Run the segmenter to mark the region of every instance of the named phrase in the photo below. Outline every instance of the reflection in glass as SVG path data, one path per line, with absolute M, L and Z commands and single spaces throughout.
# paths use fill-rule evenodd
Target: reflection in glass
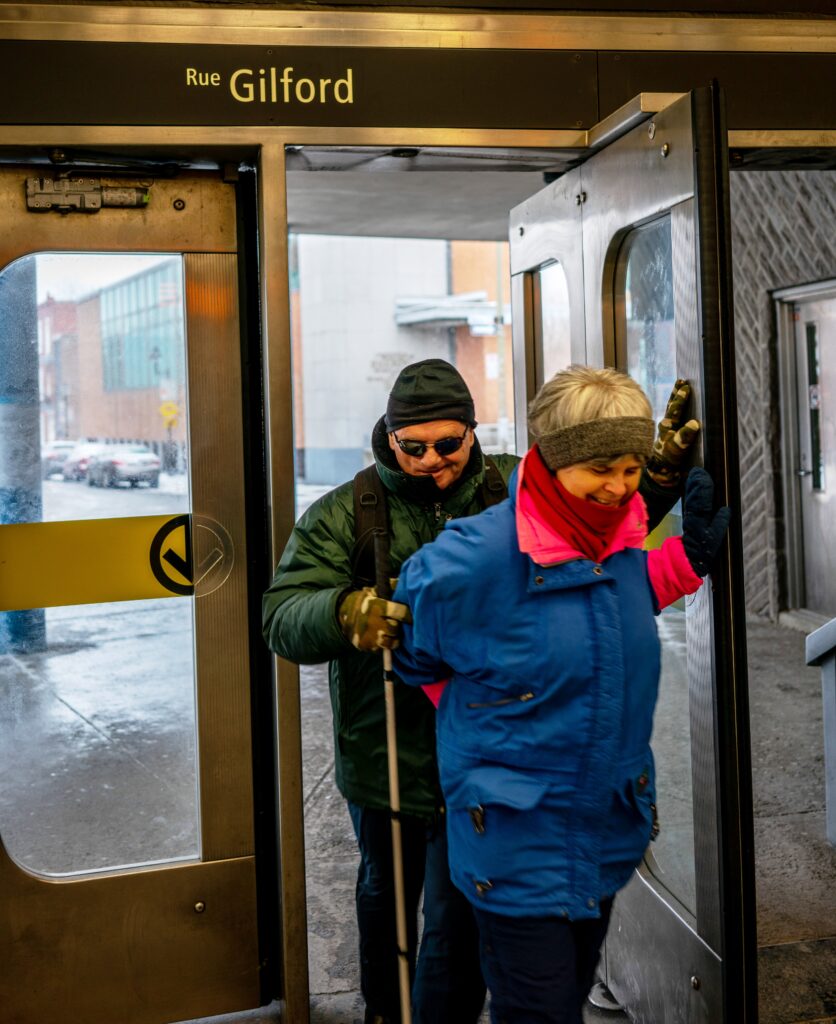
M 656 418 L 661 418 L 672 387 L 676 379 L 676 363 L 673 280 L 670 219 L 666 217 L 632 232 L 623 243 L 619 256 L 619 274 L 624 306 L 624 322 L 618 325 L 624 332 L 623 350 L 626 354 L 626 370 L 644 389 L 651 401 Z
M 662 647 L 662 666 L 659 697 L 652 741 L 657 771 L 657 804 L 662 831 L 651 849 L 650 863 L 655 876 L 682 904 L 695 914 L 695 875 L 689 705 L 684 602 L 677 602 L 658 617 L 658 629 Z M 616 271 L 617 310 L 623 311 L 616 325 L 617 346 L 626 371 L 641 384 L 651 401 L 656 419 L 661 418 L 677 375 L 671 232 L 669 216 L 630 232 L 620 249 Z M 648 540 L 648 546 L 658 546 L 668 536 L 681 532 L 681 515 L 679 503 Z
M 0 612 L 0 836 L 11 855 L 23 866 L 37 872 L 62 874 L 198 856 L 192 599 L 175 599 Z M 0 529 L 15 524 L 189 513 L 183 269 L 180 256 L 66 253 L 29 255 L 0 270 Z
M 563 267 L 560 263 L 554 262 L 541 267 L 538 272 L 540 301 L 539 320 L 541 335 L 538 341 L 542 370 L 542 382 L 548 381 L 558 371 L 568 366 L 572 362 L 569 308 L 569 296 L 568 285 Z
M 16 261 L 0 273 L 5 304 L 28 308 L 37 319 L 29 329 L 29 343 L 36 336 L 38 428 L 41 461 L 59 445 L 41 488 L 41 510 L 33 505 L 29 515 L 15 521 L 52 521 L 155 514 L 188 510 L 185 317 L 182 258 L 178 255 L 94 254 L 39 254 Z M 16 349 L 27 343 L 20 337 L 5 340 Z M 17 476 L 25 471 L 23 459 L 18 461 Z M 69 483 L 87 485 L 87 489 L 68 487 Z

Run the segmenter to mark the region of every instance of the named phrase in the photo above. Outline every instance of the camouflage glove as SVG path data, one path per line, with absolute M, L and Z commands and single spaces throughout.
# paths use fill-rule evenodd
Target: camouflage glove
M 359 650 L 372 651 L 383 648 L 394 649 L 399 645 L 400 622 L 411 622 L 410 612 L 406 605 L 378 597 L 374 588 L 367 587 L 362 589 L 348 592 L 343 598 L 338 609 L 338 620 L 345 637 Z
M 658 423 L 658 435 L 646 467 L 648 474 L 655 483 L 664 487 L 673 487 L 679 484 L 683 466 L 689 451 L 700 429 L 700 423 L 693 418 L 683 423 L 683 415 L 691 394 L 690 384 L 686 380 L 678 379 L 669 398 L 663 419 Z
M 695 574 L 704 578 L 709 572 L 727 531 L 730 520 L 730 509 L 724 505 L 715 512 L 713 508 L 714 488 L 711 476 L 702 468 L 694 467 L 688 475 L 683 503 L 682 543 Z

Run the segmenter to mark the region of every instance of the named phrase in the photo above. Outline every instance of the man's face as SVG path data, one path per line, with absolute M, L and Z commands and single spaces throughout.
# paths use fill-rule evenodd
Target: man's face
M 643 466 L 643 462 L 634 455 L 625 455 L 609 461 L 599 460 L 574 464 L 557 470 L 556 476 L 570 494 L 593 503 L 613 507 L 625 504 L 633 495 L 638 487 Z
M 401 469 L 408 475 L 432 477 L 439 489 L 446 489 L 460 477 L 468 461 L 473 443 L 473 430 L 468 426 L 456 420 L 439 420 L 406 426 L 388 434 L 389 444 Z M 423 444 L 432 444 L 449 439 L 463 437 L 463 441 L 458 450 L 446 455 L 439 454 L 434 447 L 426 447 L 421 455 L 411 455 L 402 450 L 398 442 L 419 442 Z

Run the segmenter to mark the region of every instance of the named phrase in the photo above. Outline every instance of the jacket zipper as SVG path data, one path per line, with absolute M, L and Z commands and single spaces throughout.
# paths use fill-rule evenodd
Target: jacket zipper
M 526 702 L 534 698 L 534 692 L 527 692 L 516 696 L 500 699 L 490 702 L 475 702 L 466 704 L 468 708 L 477 709 L 499 707 L 518 702 Z

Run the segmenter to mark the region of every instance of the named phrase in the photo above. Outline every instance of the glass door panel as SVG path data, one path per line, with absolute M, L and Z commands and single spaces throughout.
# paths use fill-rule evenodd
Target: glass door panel
M 64 875 L 199 857 L 193 598 L 74 605 L 70 594 L 67 606 L 0 612 L 0 662 L 3 666 L 0 704 L 0 828 L 8 853 L 21 867 L 38 874 Z M 0 451 L 5 486 L 0 499 L 0 523 L 46 523 L 188 513 L 185 319 L 182 256 L 117 253 L 49 253 L 24 256 L 0 271 L 0 288 L 6 317 L 18 323 L 37 317 L 37 347 L 31 346 L 32 331 L 20 330 L 4 338 L 4 351 L 20 376 L 8 382 Z M 8 593 L 4 608 L 15 603 Z
M 557 261 L 540 268 L 536 275 L 540 329 L 538 333 L 538 347 L 540 355 L 541 379 L 545 381 L 572 362 L 569 292 L 566 274 L 562 265 Z
M 831 537 L 836 514 L 834 495 L 836 476 L 836 404 L 833 397 L 836 391 L 836 297 L 824 295 L 816 300 L 796 303 L 794 309 L 799 449 L 796 476 L 800 506 L 804 556 L 804 607 L 823 615 L 836 616 L 836 560 Z
M 662 611 L 657 622 L 662 648 L 662 666 L 652 744 L 656 765 L 657 802 L 663 827 L 648 854 L 648 865 L 654 875 L 692 914 L 696 915 L 696 898 L 688 675 L 686 652 L 685 600 L 680 600 Z M 677 376 L 677 362 L 670 216 L 666 215 L 629 232 L 620 246 L 615 272 L 616 351 L 619 365 L 638 381 L 650 399 L 656 421 L 661 419 Z M 647 547 L 659 547 L 666 537 L 681 534 L 681 505 L 679 501 L 648 538 Z
M 630 231 L 623 241 L 619 251 L 616 272 L 617 317 L 615 326 L 619 359 L 628 373 L 641 384 L 651 401 L 656 416 L 661 417 L 676 376 L 676 346 L 670 216 L 665 216 L 648 224 Z

